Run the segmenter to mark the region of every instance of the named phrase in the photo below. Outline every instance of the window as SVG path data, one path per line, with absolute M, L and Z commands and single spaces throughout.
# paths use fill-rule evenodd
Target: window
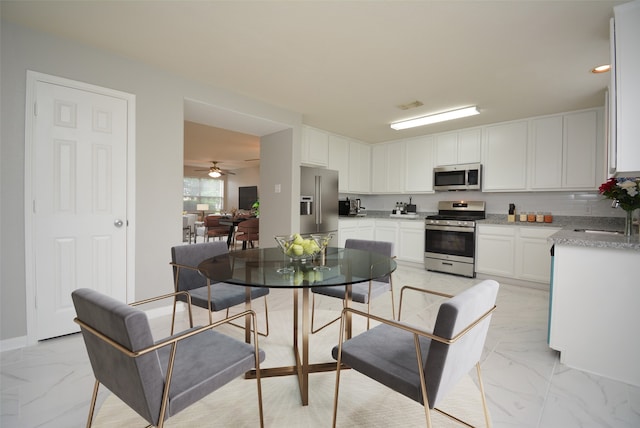
M 191 177 L 184 177 L 183 182 L 183 211 L 195 212 L 197 204 L 209 204 L 209 211 L 216 212 L 222 211 L 224 199 L 224 180 L 220 179 Z

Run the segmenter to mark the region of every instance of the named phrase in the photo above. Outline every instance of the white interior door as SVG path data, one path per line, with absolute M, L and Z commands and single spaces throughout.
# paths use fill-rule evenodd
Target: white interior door
M 75 288 L 92 288 L 123 301 L 127 300 L 127 180 L 128 104 L 126 99 L 38 80 L 35 84 L 35 104 L 33 122 L 31 192 L 33 199 L 31 228 L 35 289 L 35 324 L 37 340 L 68 334 L 79 329 L 73 322 L 75 314 L 70 295 Z

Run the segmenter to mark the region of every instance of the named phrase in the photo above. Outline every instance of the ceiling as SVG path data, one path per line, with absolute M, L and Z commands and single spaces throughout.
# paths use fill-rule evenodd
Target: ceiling
M 590 74 L 591 67 L 609 62 L 609 22 L 613 6 L 627 1 L 598 0 L 426 1 L 155 1 L 2 1 L 2 18 L 119 54 L 212 86 L 223 88 L 302 114 L 305 124 L 370 143 L 380 142 L 532 116 L 561 112 L 603 105 L 609 74 Z M 279 130 L 278 124 L 221 110 L 187 99 L 184 117 L 190 121 L 258 136 Z M 390 122 L 477 104 L 481 115 L 398 132 L 389 128 Z M 397 107 L 418 100 L 425 105 L 404 111 Z M 255 157 L 244 155 L 238 161 Z

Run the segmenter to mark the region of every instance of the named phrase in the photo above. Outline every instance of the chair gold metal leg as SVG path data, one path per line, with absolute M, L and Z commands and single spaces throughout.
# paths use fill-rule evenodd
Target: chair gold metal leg
M 482 402 L 485 418 L 486 427 L 489 428 L 491 427 L 491 423 L 488 409 L 486 401 L 485 391 L 484 390 L 481 372 L 480 366 L 480 362 L 476 362 L 476 367 L 478 378 L 480 392 L 481 394 Z
M 89 428 L 92 426 L 92 422 L 95 409 L 95 406 L 97 398 L 100 382 L 96 379 L 92 395 L 87 422 L 86 427 Z

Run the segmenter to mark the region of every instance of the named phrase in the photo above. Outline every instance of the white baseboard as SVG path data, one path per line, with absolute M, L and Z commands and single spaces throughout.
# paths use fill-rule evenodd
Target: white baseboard
M 0 341 L 0 352 L 3 352 L 23 348 L 27 346 L 27 336 L 18 337 L 7 339 Z

